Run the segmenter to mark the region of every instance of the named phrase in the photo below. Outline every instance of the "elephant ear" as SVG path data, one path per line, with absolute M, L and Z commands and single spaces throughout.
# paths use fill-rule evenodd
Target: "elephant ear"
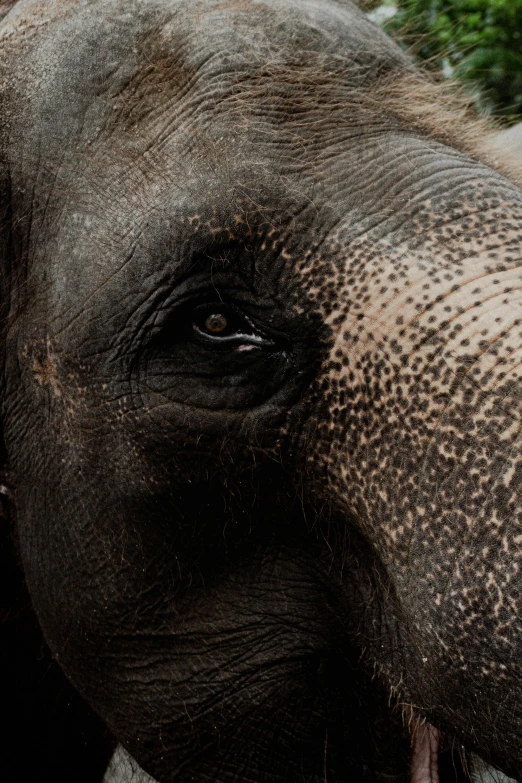
M 502 131 L 491 138 L 491 153 L 497 161 L 503 173 L 507 172 L 508 176 L 512 179 L 520 186 L 522 186 L 522 122 L 509 129 Z
M 3 19 L 17 3 L 20 0 L 0 0 L 0 23 Z
M 17 4 L 18 0 L 0 0 L 0 21 L 6 16 L 13 7 Z

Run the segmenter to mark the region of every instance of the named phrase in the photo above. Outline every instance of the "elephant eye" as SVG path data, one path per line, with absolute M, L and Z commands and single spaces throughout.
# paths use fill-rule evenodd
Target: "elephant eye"
M 198 306 L 193 312 L 192 328 L 196 336 L 210 343 L 235 347 L 242 350 L 265 347 L 273 344 L 271 340 L 264 336 L 248 317 L 233 307 L 222 303 L 212 303 Z
M 229 320 L 225 314 L 219 312 L 210 314 L 205 320 L 204 327 L 207 333 L 214 335 L 222 335 L 226 334 L 229 328 Z

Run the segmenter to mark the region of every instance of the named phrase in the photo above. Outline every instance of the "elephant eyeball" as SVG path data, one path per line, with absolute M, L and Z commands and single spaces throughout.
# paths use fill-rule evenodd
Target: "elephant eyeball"
M 221 313 L 215 313 L 208 316 L 205 321 L 205 327 L 208 332 L 215 335 L 221 334 L 227 329 L 228 325 L 228 321 L 226 317 Z

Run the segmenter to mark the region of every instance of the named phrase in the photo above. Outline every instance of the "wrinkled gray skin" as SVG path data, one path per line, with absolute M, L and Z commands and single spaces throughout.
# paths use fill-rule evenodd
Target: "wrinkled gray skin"
M 159 781 L 436 781 L 438 734 L 522 780 L 522 450 L 520 446 L 522 388 L 522 190 L 413 120 L 414 93 L 387 103 L 388 91 L 411 69 L 404 55 L 350 3 L 330 0 L 21 0 L 3 21 L 0 149 L 4 212 L 2 243 L 2 420 L 12 513 L 27 585 L 47 642 L 69 678 L 145 771 Z M 436 728 L 419 730 L 410 738 L 420 717 Z

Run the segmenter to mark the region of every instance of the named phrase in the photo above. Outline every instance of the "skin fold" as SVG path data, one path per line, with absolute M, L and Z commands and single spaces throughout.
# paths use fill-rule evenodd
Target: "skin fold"
M 32 649 L 50 649 L 66 705 L 76 700 L 75 720 L 65 705 L 59 720 L 78 729 L 77 758 L 97 761 L 85 780 L 99 780 L 117 742 L 155 781 L 445 783 L 470 779 L 472 753 L 516 780 L 522 780 L 521 482 L 522 190 L 477 154 L 458 124 L 448 130 L 446 98 L 415 71 L 407 56 L 346 0 L 20 0 L 1 22 L 0 165 L 3 216 L 0 235 L 2 332 L 1 414 L 5 529 L 34 636 Z M 28 699 L 43 699 L 39 672 L 27 684 Z M 5 641 L 14 659 L 26 643 L 13 631 Z M 39 728 L 20 719 L 19 736 L 33 742 Z

